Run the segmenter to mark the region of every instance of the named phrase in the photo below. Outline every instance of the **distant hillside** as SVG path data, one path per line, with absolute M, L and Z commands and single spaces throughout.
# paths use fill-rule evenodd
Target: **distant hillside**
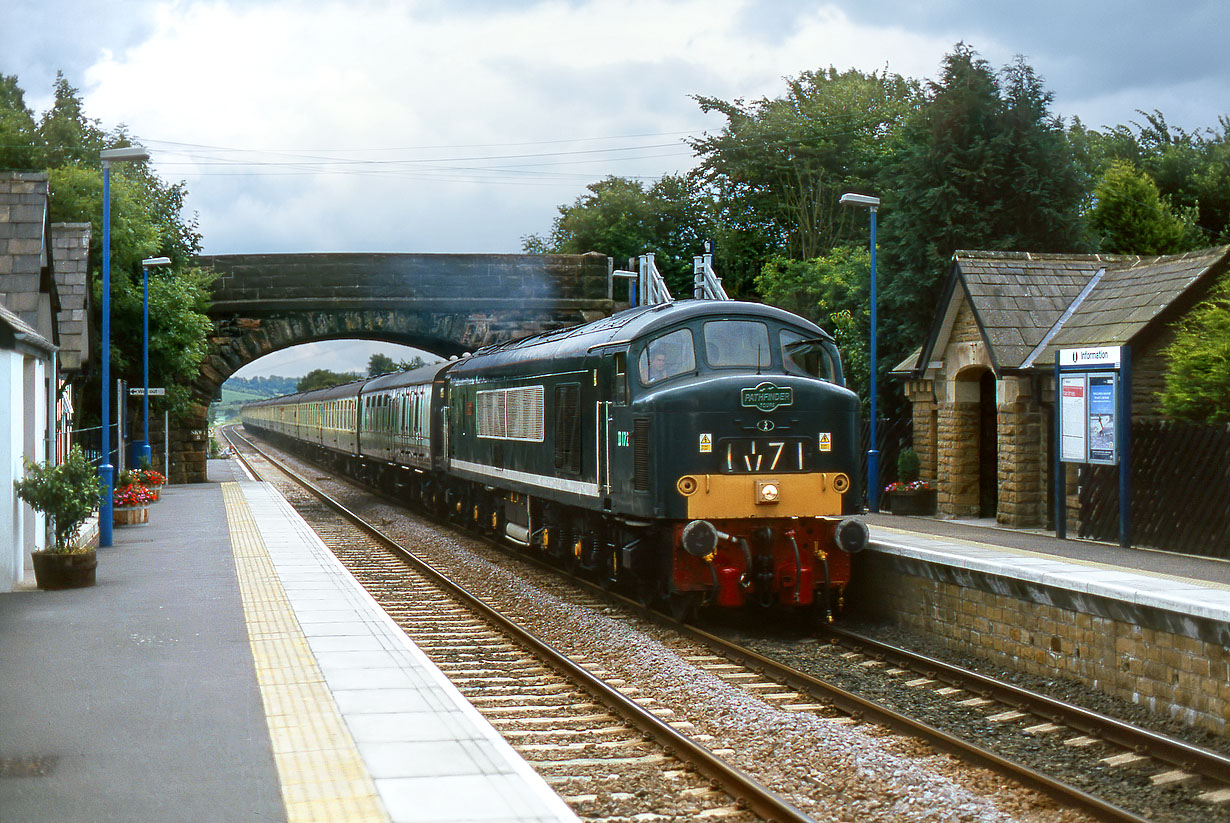
M 241 378 L 233 377 L 224 382 L 221 391 L 221 398 L 210 405 L 210 418 L 212 424 L 221 424 L 238 420 L 241 407 L 245 403 L 261 399 L 294 393 L 299 378 L 276 376 Z

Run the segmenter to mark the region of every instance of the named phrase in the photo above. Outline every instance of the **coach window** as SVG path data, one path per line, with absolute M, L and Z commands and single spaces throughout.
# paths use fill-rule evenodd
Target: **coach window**
M 642 384 L 649 386 L 680 374 L 696 371 L 695 349 L 691 329 L 679 329 L 651 340 L 640 353 L 638 360 L 639 376 Z
M 754 321 L 719 320 L 704 323 L 705 358 L 710 367 L 718 369 L 730 368 L 747 369 L 765 369 L 771 366 L 772 356 L 767 325 Z

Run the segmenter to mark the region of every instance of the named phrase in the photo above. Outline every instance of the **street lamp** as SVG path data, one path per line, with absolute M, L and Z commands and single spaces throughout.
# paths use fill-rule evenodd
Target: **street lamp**
M 870 414 L 870 447 L 868 451 L 868 472 L 867 485 L 870 512 L 879 512 L 879 454 L 876 435 L 877 391 L 877 296 L 876 273 L 876 245 L 877 211 L 881 200 L 877 197 L 845 192 L 841 197 L 838 203 L 845 205 L 868 208 L 870 213 Z
M 101 333 L 102 350 L 101 391 L 101 430 L 102 462 L 99 467 L 99 474 L 103 485 L 99 519 L 99 547 L 110 547 L 113 541 L 112 503 L 114 468 L 110 461 L 109 414 L 110 368 L 110 167 L 112 162 L 141 162 L 149 159 L 149 152 L 139 146 L 104 150 L 100 154 L 103 172 L 102 324 Z
M 143 363 L 144 389 L 143 402 L 144 440 L 135 444 L 136 466 L 148 465 L 151 458 L 151 450 L 149 442 L 149 279 L 148 268 L 169 266 L 172 262 L 168 257 L 146 258 L 142 261 L 143 273 Z

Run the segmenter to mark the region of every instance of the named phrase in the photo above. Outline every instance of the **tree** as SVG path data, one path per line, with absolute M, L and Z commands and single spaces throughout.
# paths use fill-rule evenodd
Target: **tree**
M 942 77 L 928 86 L 926 104 L 918 110 L 905 129 L 900 152 L 884 182 L 882 326 L 890 356 L 902 355 L 919 343 L 931 319 L 956 249 L 1013 250 L 1059 252 L 1081 250 L 1084 233 L 1080 213 L 1084 191 L 1059 119 L 1049 114 L 1050 96 L 1033 70 L 1020 58 L 1002 71 L 1003 84 L 994 70 L 963 42 L 944 58 Z
M 298 381 L 295 391 L 302 392 L 324 388 L 328 388 L 361 379 L 357 373 L 338 373 L 325 369 L 317 369 L 310 372 Z
M 1169 362 L 1165 378 L 1165 388 L 1159 397 L 1163 411 L 1177 420 L 1196 423 L 1230 423 L 1230 274 L 1223 274 L 1207 299 L 1196 307 L 1178 326 L 1175 341 L 1163 351 Z
M 1194 214 L 1190 211 L 1177 216 L 1160 194 L 1157 186 L 1149 176 L 1125 160 L 1116 159 L 1112 161 L 1095 190 L 1095 205 L 1090 215 L 1090 224 L 1099 237 L 1099 246 L 1102 251 L 1112 253 L 1151 255 L 1177 253 L 1202 245 L 1200 233 L 1195 226 Z
M 35 165 L 35 155 L 36 129 L 32 111 L 25 104 L 23 91 L 17 84 L 17 76 L 0 75 L 0 169 L 13 170 L 24 170 L 33 169 Z
M 369 359 L 368 369 L 367 373 L 369 377 L 374 377 L 394 372 L 399 370 L 396 362 L 389 356 L 379 353 L 373 353 Z
M 667 175 L 647 189 L 640 180 L 611 176 L 587 186 L 588 194 L 580 196 L 571 206 L 560 206 L 551 232 L 546 236 L 533 235 L 523 238 L 523 249 L 530 253 L 562 253 L 579 254 L 594 251 L 611 256 L 621 268 L 628 259 L 647 253 L 655 253 L 655 263 L 673 294 L 691 293 L 692 256 L 700 252 L 706 225 L 703 210 L 694 199 L 694 190 L 685 178 Z
M 797 260 L 812 260 L 837 244 L 864 237 L 863 225 L 837 204 L 842 192 L 872 189 L 903 123 L 922 100 L 919 84 L 894 74 L 865 74 L 856 70 L 839 72 L 833 67 L 788 79 L 788 94 L 776 99 L 763 98 L 750 104 L 707 97 L 696 97 L 703 111 L 723 114 L 728 121 L 720 133 L 693 139 L 690 143 L 701 162 L 696 174 L 717 200 L 721 224 L 738 231 L 745 240 L 754 238 L 761 243 L 761 261 L 780 253 Z
M 1163 201 L 1175 215 L 1189 225 L 1186 249 L 1230 242 L 1230 117 L 1219 117 L 1219 132 L 1208 128 L 1190 132 L 1168 125 L 1162 112 L 1155 110 L 1151 113 L 1140 111 L 1144 122 L 1118 126 L 1104 134 L 1094 132 L 1087 135 L 1088 151 L 1084 160 L 1090 180 L 1099 181 L 1116 161 L 1126 162 L 1153 181 Z

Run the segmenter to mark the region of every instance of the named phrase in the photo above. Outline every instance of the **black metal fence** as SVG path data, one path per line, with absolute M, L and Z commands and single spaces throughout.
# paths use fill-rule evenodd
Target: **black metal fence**
M 1230 425 L 1212 426 L 1183 425 L 1169 422 L 1132 422 L 1131 463 L 1131 545 L 1166 549 L 1221 558 L 1230 558 Z M 1119 468 L 1115 466 L 1088 466 L 1081 469 L 1079 536 L 1108 541 L 1119 541 Z

